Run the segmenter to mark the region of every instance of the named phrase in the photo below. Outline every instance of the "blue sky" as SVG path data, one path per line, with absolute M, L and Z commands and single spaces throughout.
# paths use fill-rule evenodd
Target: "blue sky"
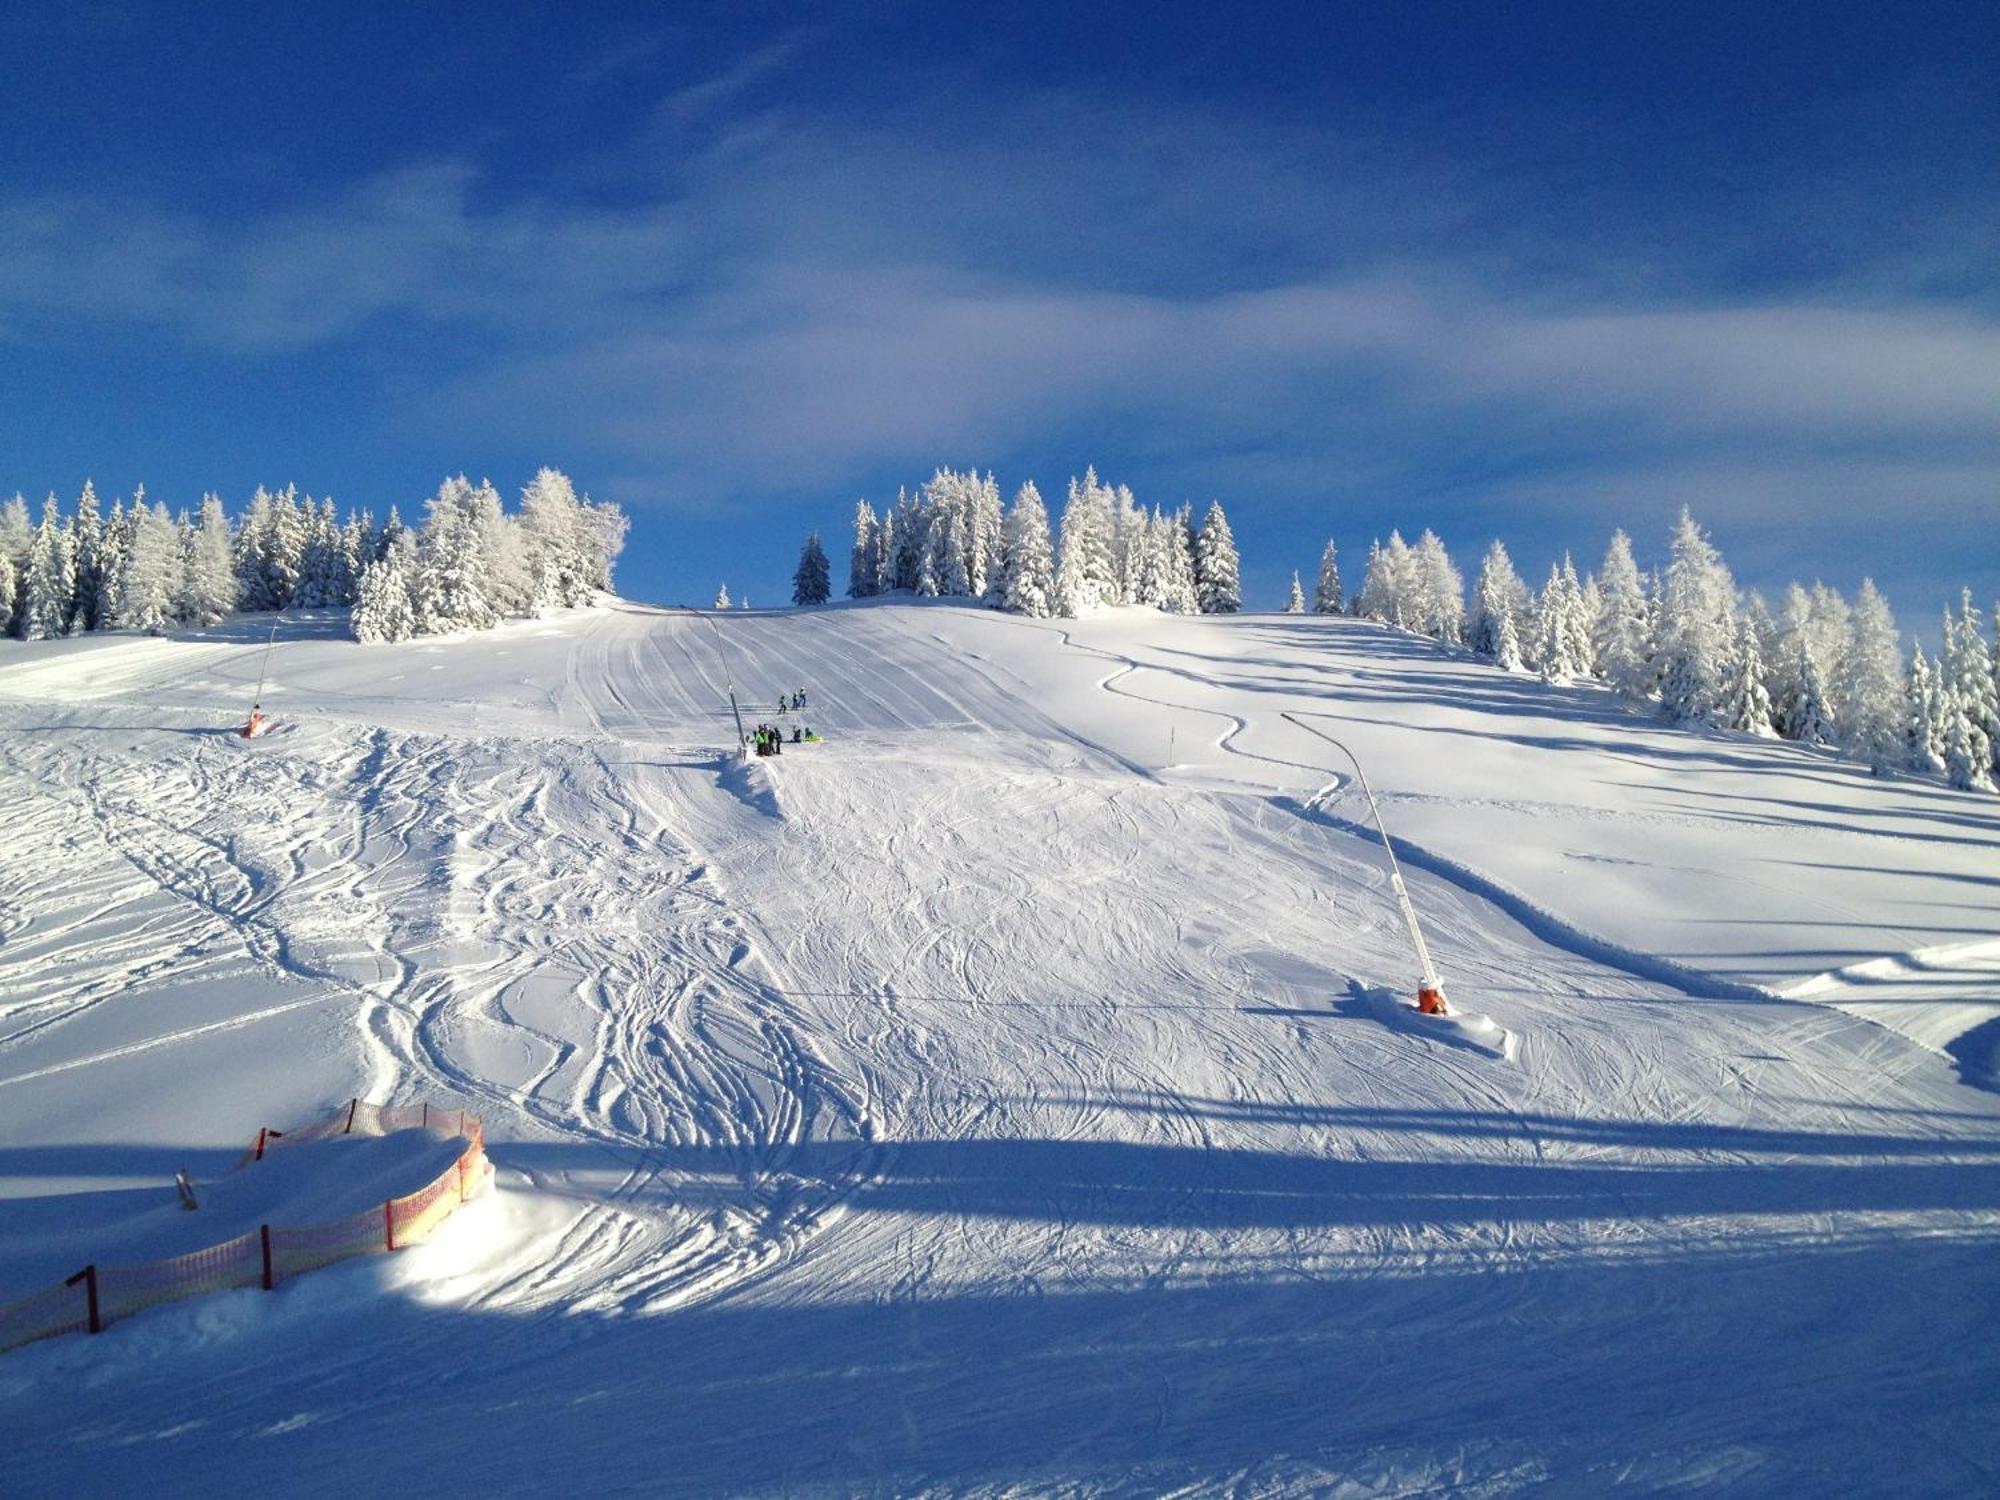
M 127 491 L 139 480 L 172 503 L 284 481 L 384 512 L 462 469 L 515 490 L 545 461 L 635 517 L 620 584 L 633 597 L 705 602 L 717 583 L 778 603 L 804 530 L 821 526 L 840 557 L 854 498 L 884 499 L 941 463 L 994 469 L 1005 490 L 1032 476 L 1052 499 L 1087 462 L 1152 502 L 1224 500 L 1244 546 L 1250 603 L 1273 607 L 1330 533 L 1357 567 L 1370 536 L 1436 527 L 1468 570 L 1495 534 L 1535 578 L 1565 545 L 1591 565 L 1621 523 L 1653 562 L 1677 506 L 1690 503 L 1748 584 L 1875 574 L 1908 624 L 1933 615 L 1962 580 L 1991 601 L 2000 577 L 2000 6 L 1726 4 L 863 7 L 313 5 L 134 6 L 77 2 L 0 16 L 0 491 Z

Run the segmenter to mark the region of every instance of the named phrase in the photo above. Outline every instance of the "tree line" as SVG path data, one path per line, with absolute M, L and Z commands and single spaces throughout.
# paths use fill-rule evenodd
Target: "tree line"
M 1775 612 L 1758 592 L 1740 589 L 1714 543 L 1684 508 L 1672 530 L 1665 571 L 1642 572 L 1625 531 L 1615 531 L 1598 572 L 1581 576 L 1567 552 L 1536 592 L 1519 575 L 1502 541 L 1488 547 L 1468 603 L 1460 574 L 1439 538 L 1427 529 L 1412 547 L 1397 533 L 1372 546 L 1352 613 L 1469 649 L 1510 671 L 1534 671 L 1550 682 L 1602 681 L 1633 704 L 1653 704 L 1668 721 L 1838 748 L 1867 762 L 1878 775 L 1904 770 L 1943 777 L 1961 789 L 1993 791 L 2000 773 L 2000 640 L 1989 643 L 1969 590 L 1943 615 L 1940 655 L 1928 659 L 1919 642 L 1906 657 L 1890 605 L 1871 579 L 1864 579 L 1852 603 L 1826 584 L 1788 586 Z M 1335 544 L 1326 543 L 1312 609 L 1321 613 L 1345 613 Z M 1303 591 L 1295 573 L 1288 611 L 1303 612 Z
M 966 598 L 1030 617 L 1076 617 L 1100 605 L 1135 604 L 1177 613 L 1233 613 L 1241 607 L 1240 558 L 1221 503 L 1212 503 L 1198 523 L 1189 504 L 1171 512 L 1140 506 L 1129 487 L 1104 484 L 1092 468 L 1069 485 L 1058 533 L 1052 531 L 1047 508 L 1033 480 L 1024 483 L 1005 508 L 994 476 L 941 468 L 913 495 L 904 489 L 879 515 L 866 498 L 856 504 L 847 594 L 860 599 L 903 590 L 921 597 Z M 794 578 L 794 604 L 824 604 L 831 594 L 830 566 L 816 532 L 805 543 Z
M 597 590 L 608 590 L 628 524 L 618 507 L 580 497 L 563 474 L 545 467 L 523 491 L 518 513 L 507 514 L 492 483 L 448 478 L 428 501 L 422 527 L 407 527 L 393 505 L 379 528 L 368 510 L 338 512 L 333 500 L 260 487 L 233 521 L 215 493 L 174 516 L 139 489 L 105 509 L 90 481 L 67 516 L 51 493 L 36 524 L 19 494 L 0 507 L 0 628 L 23 640 L 41 640 L 100 630 L 163 631 L 211 626 L 238 612 L 351 607 L 351 631 L 358 641 L 387 641 L 491 626 L 504 618 L 588 602 Z

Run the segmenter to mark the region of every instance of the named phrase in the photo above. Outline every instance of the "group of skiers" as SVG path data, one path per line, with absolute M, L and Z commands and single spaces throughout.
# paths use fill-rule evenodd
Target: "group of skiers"
M 787 737 L 782 728 L 768 723 L 760 723 L 756 728 L 752 737 L 753 752 L 759 756 L 779 755 Z M 777 697 L 777 713 L 782 716 L 792 712 L 803 712 L 807 702 L 806 688 L 801 687 L 790 693 L 781 692 Z M 790 736 L 791 744 L 818 743 L 821 737 L 810 727 L 801 723 L 793 726 Z
M 753 733 L 752 740 L 754 753 L 759 756 L 779 755 L 787 738 L 781 728 L 768 724 L 759 724 Z M 795 744 L 820 742 L 821 737 L 809 726 L 795 724 L 790 735 L 790 742 Z

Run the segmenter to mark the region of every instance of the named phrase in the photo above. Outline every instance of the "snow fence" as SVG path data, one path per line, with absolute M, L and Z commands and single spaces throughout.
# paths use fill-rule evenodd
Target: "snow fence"
M 494 1172 L 485 1156 L 483 1122 L 465 1112 L 433 1109 L 429 1104 L 396 1108 L 356 1100 L 294 1132 L 263 1128 L 238 1165 L 239 1171 L 274 1151 L 346 1134 L 380 1136 L 417 1128 L 442 1139 L 464 1139 L 466 1149 L 437 1179 L 406 1195 L 342 1219 L 300 1226 L 265 1225 L 227 1241 L 166 1260 L 130 1265 L 88 1265 L 63 1282 L 0 1308 L 0 1352 L 59 1333 L 99 1332 L 112 1323 L 154 1305 L 223 1290 L 256 1286 L 273 1291 L 280 1282 L 351 1257 L 392 1251 L 422 1242 L 463 1203 L 479 1195 Z

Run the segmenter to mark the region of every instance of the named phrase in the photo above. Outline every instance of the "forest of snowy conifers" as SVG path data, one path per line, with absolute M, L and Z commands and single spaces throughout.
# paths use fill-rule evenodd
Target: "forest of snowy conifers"
M 608 590 L 628 524 L 618 507 L 578 496 L 567 476 L 545 467 L 522 492 L 518 513 L 508 515 L 493 484 L 448 478 L 428 501 L 421 528 L 405 527 L 393 505 L 379 528 L 367 510 L 338 514 L 333 500 L 259 488 L 234 523 L 215 494 L 207 494 L 194 514 L 147 502 L 143 486 L 105 511 L 89 481 L 67 517 L 51 493 L 36 525 L 20 495 L 0 507 L 0 627 L 23 640 L 42 640 L 98 629 L 158 633 L 172 626 L 203 628 L 238 612 L 351 607 L 352 634 L 360 641 L 389 641 L 482 628 L 544 608 L 584 604 L 598 589 Z
M 1957 788 L 1992 791 L 2000 774 L 2000 639 L 1989 645 L 1969 591 L 1943 616 L 1940 655 L 1932 661 L 1918 644 L 1906 657 L 1887 599 L 1866 578 L 1852 603 L 1826 584 L 1790 585 L 1775 615 L 1760 593 L 1739 589 L 1719 552 L 1684 508 L 1674 529 L 1666 571 L 1641 572 L 1625 532 L 1615 531 L 1600 571 L 1580 577 L 1568 553 L 1537 594 L 1518 576 L 1503 542 L 1491 543 L 1468 605 L 1462 576 L 1439 537 L 1427 529 L 1413 548 L 1397 533 L 1371 547 L 1361 589 L 1345 598 L 1335 543 L 1325 544 L 1311 607 L 1316 613 L 1351 613 L 1469 649 L 1508 670 L 1537 672 L 1551 682 L 1600 680 L 1635 704 L 1655 704 L 1668 720 L 1842 749 L 1875 769 L 1943 776 Z M 1057 540 L 1034 482 L 1024 483 L 1005 512 L 995 478 L 941 468 L 914 496 L 903 490 L 879 516 L 866 499 L 856 504 L 848 593 L 856 599 L 902 590 L 924 597 L 962 597 L 1032 617 L 1073 617 L 1102 604 L 1136 604 L 1182 613 L 1233 613 L 1241 607 L 1239 554 L 1222 506 L 1212 503 L 1198 525 L 1188 505 L 1171 514 L 1142 508 L 1129 489 L 1100 482 L 1094 468 L 1071 480 Z M 794 604 L 824 604 L 831 591 L 825 554 L 816 532 L 806 541 L 794 579 Z M 1306 594 L 1295 572 L 1285 610 L 1305 612 Z

